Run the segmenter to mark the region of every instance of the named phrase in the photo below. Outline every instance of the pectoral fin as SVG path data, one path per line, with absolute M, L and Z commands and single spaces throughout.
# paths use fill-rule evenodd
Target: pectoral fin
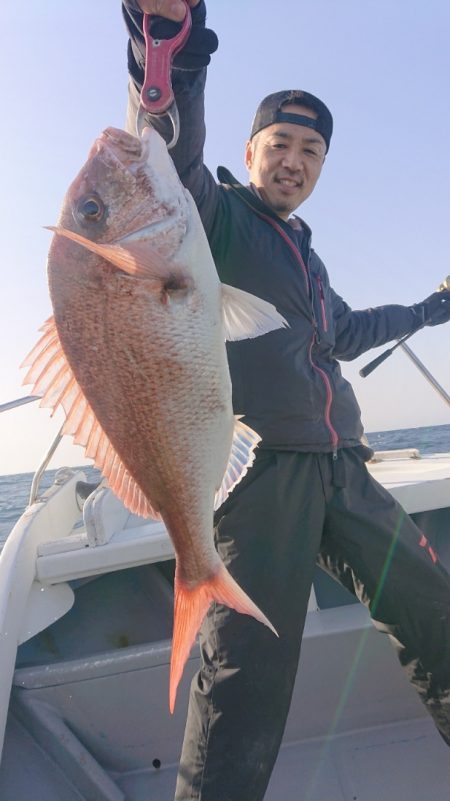
M 61 227 L 47 226 L 48 230 L 75 242 L 90 251 L 110 262 L 116 267 L 131 276 L 150 279 L 160 282 L 168 272 L 168 265 L 156 251 L 151 249 L 146 241 L 128 241 L 125 247 L 120 242 L 104 243 L 97 243 L 75 232 Z
M 222 299 L 223 317 L 225 328 L 225 338 L 229 341 L 235 341 L 247 338 L 253 338 L 283 327 L 288 327 L 288 323 L 272 304 L 254 295 L 222 283 Z

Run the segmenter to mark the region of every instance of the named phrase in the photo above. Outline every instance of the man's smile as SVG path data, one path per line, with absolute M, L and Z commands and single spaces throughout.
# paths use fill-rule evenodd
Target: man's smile
M 297 181 L 291 178 L 285 177 L 279 177 L 274 179 L 276 183 L 288 189 L 297 189 L 301 187 L 303 182 L 301 181 Z

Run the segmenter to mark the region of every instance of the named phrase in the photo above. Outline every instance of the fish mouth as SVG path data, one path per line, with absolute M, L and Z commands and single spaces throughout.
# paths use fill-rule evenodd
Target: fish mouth
M 179 220 L 175 212 L 171 214 L 167 215 L 162 219 L 151 223 L 143 227 L 139 228 L 117 240 L 116 243 L 124 246 L 128 243 L 135 241 L 144 241 L 151 240 L 158 236 L 165 235 L 170 232 L 179 221 Z M 185 230 L 187 227 L 185 224 L 184 226 Z
M 107 242 L 96 242 L 78 233 L 65 228 L 61 226 L 44 226 L 47 230 L 72 240 L 92 251 L 96 252 L 103 246 L 109 247 L 114 246 L 122 246 L 126 247 L 127 243 L 136 242 L 145 242 L 150 241 L 158 236 L 168 234 L 177 223 L 179 221 L 175 212 L 161 219 L 147 225 L 137 229 L 128 234 L 113 241 Z M 184 223 L 185 233 L 188 226 Z
M 110 157 L 125 168 L 129 169 L 134 166 L 138 168 L 147 162 L 149 156 L 151 135 L 148 128 L 144 129 L 140 138 L 121 129 L 110 127 L 102 132 L 97 138 L 93 144 L 89 154 L 89 158 L 106 151 Z
M 125 166 L 130 166 L 132 162 L 141 163 L 148 161 L 149 153 L 152 148 L 158 149 L 157 140 L 162 140 L 159 134 L 152 128 L 148 126 L 144 128 L 140 137 L 129 133 L 126 131 L 112 127 L 105 129 L 95 141 L 92 150 L 95 153 L 100 151 L 106 149 L 121 163 Z
M 123 130 L 111 127 L 109 127 L 102 132 L 97 138 L 94 143 L 88 158 L 106 148 L 120 163 L 127 165 L 133 162 L 139 162 L 143 159 L 144 153 L 143 141 L 135 136 Z

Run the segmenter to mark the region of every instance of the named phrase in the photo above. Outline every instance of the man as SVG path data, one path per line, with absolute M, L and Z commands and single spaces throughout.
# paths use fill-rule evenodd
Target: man
M 216 514 L 217 548 L 232 574 L 273 623 L 279 638 L 251 618 L 214 604 L 201 630 L 202 668 L 193 681 L 175 801 L 262 801 L 279 748 L 290 703 L 315 561 L 366 604 L 378 627 L 392 636 L 401 662 L 446 741 L 450 736 L 450 577 L 423 542 L 427 540 L 387 492 L 369 477 L 365 464 L 369 451 L 361 444 L 362 430 L 358 406 L 350 385 L 343 379 L 337 359 L 352 359 L 372 348 L 409 333 L 422 323 L 434 325 L 450 320 L 450 292 L 437 293 L 413 307 L 389 306 L 355 312 L 331 289 L 325 267 L 312 249 L 309 226 L 291 213 L 311 194 L 320 175 L 332 134 L 332 116 L 322 101 L 305 91 L 282 91 L 264 99 L 257 110 L 245 154 L 251 187 L 242 187 L 224 168 L 219 168 L 219 186 L 203 163 L 204 126 L 203 95 L 206 66 L 216 45 L 214 34 L 206 29 L 204 0 L 190 0 L 193 18 L 192 36 L 175 60 L 172 79 L 181 121 L 180 140 L 171 153 L 180 176 L 196 200 L 221 280 L 271 301 L 289 322 L 289 327 L 256 339 L 228 344 L 235 412 L 263 437 L 254 465 Z M 162 0 L 125 1 L 123 10 L 131 39 L 128 63 L 131 77 L 128 128 L 134 133 L 144 63 L 141 9 L 176 21 L 184 17 L 184 5 Z M 154 36 L 170 35 L 170 23 L 159 21 Z

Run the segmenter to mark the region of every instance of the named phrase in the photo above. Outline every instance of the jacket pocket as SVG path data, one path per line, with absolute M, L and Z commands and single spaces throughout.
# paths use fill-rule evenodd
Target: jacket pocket
M 325 300 L 325 295 L 322 281 L 319 275 L 315 276 L 318 295 L 322 326 L 324 332 L 327 333 L 329 326 L 326 307 Z

